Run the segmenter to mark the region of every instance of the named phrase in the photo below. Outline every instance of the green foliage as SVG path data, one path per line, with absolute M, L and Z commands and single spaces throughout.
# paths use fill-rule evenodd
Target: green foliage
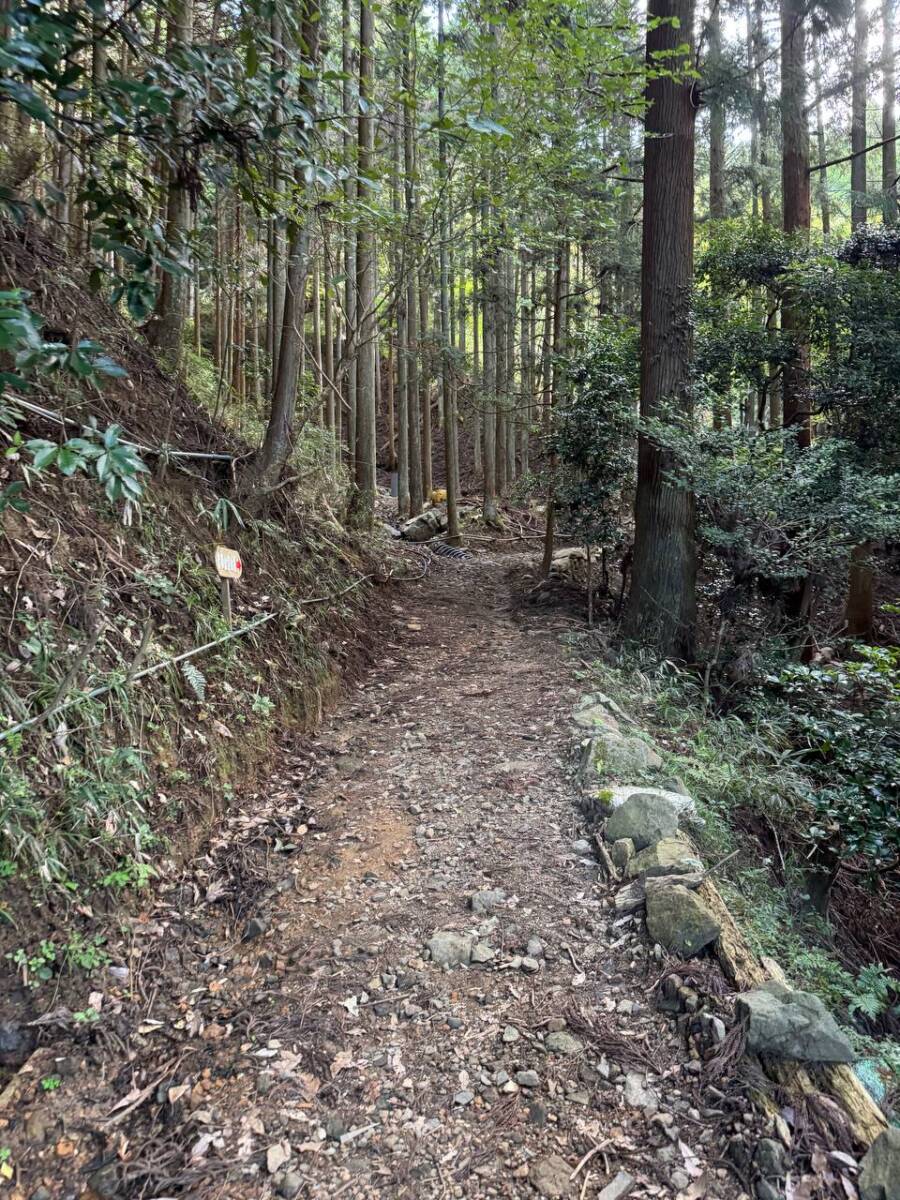
M 109 358 L 98 344 L 89 339 L 82 339 L 74 346 L 59 342 L 47 342 L 41 334 L 42 319 L 30 310 L 26 303 L 30 294 L 18 288 L 0 293 L 0 351 L 5 351 L 13 357 L 16 372 L 0 371 L 0 382 L 22 389 L 27 388 L 29 376 L 49 375 L 63 373 L 78 381 L 95 381 L 99 376 L 124 377 L 127 372 Z
M 113 302 L 124 301 L 135 320 L 144 320 L 154 308 L 159 272 L 184 273 L 189 247 L 167 244 L 154 209 L 154 190 L 136 164 L 135 148 L 146 162 L 159 162 L 183 179 L 196 197 L 206 180 L 237 172 L 241 186 L 254 193 L 259 207 L 269 206 L 273 193 L 259 183 L 276 175 L 290 187 L 298 174 L 331 184 L 334 177 L 312 160 L 311 117 L 307 88 L 286 87 L 283 69 L 258 51 L 248 23 L 241 22 L 241 37 L 224 44 L 176 45 L 161 54 L 152 49 L 135 8 L 113 15 L 104 0 L 80 0 L 61 8 L 50 0 L 37 0 L 9 11 L 9 32 L 0 51 L 0 94 L 59 140 L 70 138 L 105 148 L 103 153 L 87 155 L 77 200 L 85 205 L 95 254 L 95 287 L 109 277 Z M 285 47 L 293 51 L 294 70 L 299 69 L 299 30 L 293 8 L 280 8 Z M 99 84 L 85 68 L 98 37 L 104 49 L 105 77 Z M 19 218 L 27 205 L 11 188 L 3 187 L 0 199 Z M 31 203 L 43 215 L 47 208 L 37 196 Z M 138 69 L 122 70 L 129 57 Z
M 142 499 L 144 486 L 141 476 L 147 473 L 147 469 L 134 448 L 120 438 L 121 428 L 114 423 L 101 432 L 93 421 L 84 428 L 84 436 L 70 439 L 60 444 L 41 439 L 33 439 L 25 444 L 25 449 L 32 455 L 34 471 L 42 471 L 54 466 L 67 478 L 79 471 L 92 475 L 102 487 L 108 499 L 113 503 L 123 503 L 125 524 L 130 523 L 131 510 Z
M 182 664 L 181 668 L 182 673 L 198 700 L 203 701 L 206 697 L 206 678 L 200 670 L 193 663 L 188 661 Z
M 61 1076 L 54 1074 L 41 1078 L 41 1087 L 44 1092 L 51 1092 L 57 1090 L 61 1087 L 62 1081 Z
M 745 427 L 721 430 L 680 428 L 665 421 L 646 422 L 647 433 L 671 450 L 682 465 L 672 476 L 693 489 L 700 505 L 700 533 L 716 554 L 733 569 L 734 581 L 742 584 L 757 579 L 786 580 L 803 578 L 812 572 L 826 573 L 844 569 L 854 546 L 869 540 L 889 539 L 900 533 L 900 473 L 884 473 L 852 442 L 834 436 L 817 442 L 809 449 L 799 449 L 793 430 L 759 431 Z
M 21 947 L 7 954 L 7 958 L 19 969 L 24 984 L 35 991 L 51 980 L 63 969 L 83 971 L 89 973 L 109 963 L 110 959 L 108 952 L 103 948 L 105 940 L 100 934 L 87 938 L 79 932 L 73 932 L 66 943 L 58 945 L 50 939 L 42 939 L 36 946 L 29 948 Z
M 885 1014 L 891 1007 L 894 1000 L 900 993 L 900 981 L 894 976 L 880 963 L 872 963 L 862 968 L 857 977 L 854 987 L 848 995 L 848 1010 L 851 1015 L 858 1014 L 874 1020 Z
M 556 481 L 556 494 L 565 533 L 583 542 L 612 548 L 621 538 L 622 491 L 634 468 L 634 445 L 637 427 L 637 341 L 634 329 L 609 320 L 600 324 L 564 365 L 568 385 L 566 402 L 560 414 L 554 443 L 562 466 Z
M 814 843 L 833 847 L 842 857 L 862 855 L 870 868 L 884 867 L 900 860 L 900 823 L 896 820 L 900 798 L 900 649 L 856 646 L 856 660 L 811 666 L 793 665 L 770 677 L 754 702 L 757 709 L 764 706 L 800 753 L 802 765 L 810 780 L 808 807 L 813 815 L 805 834 Z
M 23 983 L 35 990 L 54 976 L 57 959 L 57 948 L 50 939 L 42 939 L 38 945 L 30 951 L 22 947 L 8 953 L 7 957 L 18 967 L 22 975 Z
M 148 886 L 150 880 L 156 876 L 156 871 L 152 864 L 129 857 L 125 859 L 111 872 L 101 879 L 101 885 L 116 891 L 122 891 L 132 888 L 140 890 Z
M 143 756 L 128 746 L 98 752 L 86 733 L 86 755 L 55 766 L 52 800 L 37 782 L 35 763 L 24 754 L 21 743 L 8 739 L 0 744 L 0 852 L 8 860 L 47 883 L 65 884 L 74 869 L 84 872 L 87 865 L 96 871 L 128 854 L 138 858 L 158 842 L 148 827 L 143 803 L 146 771 Z M 86 729 L 90 729 L 90 706 L 85 708 Z
M 209 519 L 219 534 L 226 533 L 232 521 L 238 526 L 243 527 L 244 521 L 237 506 L 228 497 L 218 497 L 213 505 L 209 509 L 201 505 L 198 511 L 200 516 Z

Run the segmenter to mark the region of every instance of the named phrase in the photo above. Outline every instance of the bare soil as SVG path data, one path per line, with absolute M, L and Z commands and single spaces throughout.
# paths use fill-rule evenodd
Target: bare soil
M 155 889 L 140 913 L 124 920 L 117 959 L 85 980 L 80 1018 L 48 997 L 35 1051 L 4 1091 L 0 1144 L 10 1149 L 10 1195 L 33 1200 L 66 1197 L 389 1198 L 595 1196 L 622 1170 L 633 1176 L 632 1196 L 735 1197 L 749 1186 L 725 1157 L 725 1143 L 736 1134 L 752 1151 L 757 1123 L 741 1082 L 711 1084 L 672 1018 L 654 1011 L 655 986 L 665 970 L 631 918 L 616 921 L 585 837 L 574 789 L 571 711 L 580 692 L 563 635 L 570 618 L 512 604 L 509 559 L 476 555 L 462 563 L 434 559 L 426 576 L 397 593 L 381 655 L 314 737 L 286 739 L 268 785 L 238 798 L 184 874 Z M 475 934 L 497 952 L 484 964 L 439 969 L 424 950 L 439 929 Z M 473 913 L 468 897 L 486 887 L 505 893 L 491 913 Z M 554 1032 L 571 1034 L 570 1054 L 552 1050 Z

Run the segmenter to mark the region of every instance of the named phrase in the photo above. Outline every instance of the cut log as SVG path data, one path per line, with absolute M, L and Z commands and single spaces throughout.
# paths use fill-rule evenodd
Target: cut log
M 678 885 L 694 890 L 698 889 L 701 885 L 704 876 L 698 872 L 664 876 L 652 876 L 643 880 L 646 895 L 663 891 L 667 888 Z
M 868 1146 L 888 1125 L 886 1117 L 851 1068 L 845 1063 L 806 1068 L 794 1062 L 766 1060 L 764 1067 L 766 1073 L 789 1092 L 808 1095 L 823 1093 L 835 1100 L 846 1114 L 854 1136 L 861 1145 Z M 731 915 L 716 886 L 706 877 L 700 888 L 701 896 L 720 925 L 721 931 L 715 950 L 727 976 L 739 990 L 750 990 L 772 978 L 786 983 L 786 976 L 777 962 L 769 957 L 758 960 Z

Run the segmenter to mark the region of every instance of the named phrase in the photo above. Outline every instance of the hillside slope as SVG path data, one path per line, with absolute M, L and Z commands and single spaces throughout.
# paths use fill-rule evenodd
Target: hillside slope
M 87 291 L 85 278 L 32 228 L 4 225 L 0 231 L 1 288 L 24 287 L 47 340 L 73 346 L 86 337 L 98 343 L 128 374 L 78 388 L 61 373 L 39 375 L 22 404 L 11 391 L 3 395 L 7 456 L 0 470 L 0 487 L 22 480 L 26 511 L 8 507 L 1 518 L 5 551 L 0 568 L 0 626 L 4 634 L 0 697 L 7 727 L 39 719 L 0 741 L 0 859 L 7 884 L 3 906 L 18 925 L 29 905 L 14 884 L 39 880 L 71 891 L 106 880 L 106 889 L 138 882 L 171 851 L 186 852 L 239 783 L 246 784 L 269 757 L 278 731 L 314 724 L 341 683 L 363 660 L 374 627 L 372 581 L 384 575 L 375 553 L 345 531 L 332 514 L 343 498 L 328 480 L 282 492 L 262 518 L 252 518 L 225 502 L 235 461 L 250 452 L 160 369 L 146 345 L 104 301 Z M 96 480 L 80 472 L 66 479 L 54 468 L 35 473 L 22 440 L 68 437 L 90 418 L 138 444 L 152 476 L 130 525 L 122 524 L 122 505 L 110 503 Z M 253 631 L 134 681 L 131 677 L 228 635 L 212 554 L 219 541 L 240 551 L 245 575 L 233 588 L 234 628 L 261 621 Z

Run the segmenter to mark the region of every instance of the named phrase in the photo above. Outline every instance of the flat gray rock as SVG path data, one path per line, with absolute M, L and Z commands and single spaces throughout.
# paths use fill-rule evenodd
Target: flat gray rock
M 859 1191 L 861 1200 L 900 1200 L 900 1128 L 891 1127 L 880 1134 L 873 1143 L 862 1160 L 859 1181 Z
M 662 758 L 654 747 L 636 735 L 623 733 L 618 729 L 605 724 L 595 726 L 588 741 L 582 761 L 581 774 L 583 786 L 595 785 L 599 778 L 604 781 L 613 778 L 626 778 L 661 769 L 663 763 Z
M 702 871 L 703 864 L 691 846 L 680 839 L 666 837 L 640 851 L 627 864 L 627 875 L 631 878 L 644 878 L 688 874 Z
M 750 1051 L 803 1062 L 853 1062 L 856 1057 L 851 1045 L 822 1001 L 812 994 L 796 990 L 779 981 L 770 981 L 737 997 L 736 1012 L 745 1021 L 747 1030 L 747 1047 Z
M 628 1172 L 620 1170 L 609 1184 L 604 1187 L 597 1195 L 597 1200 L 622 1200 L 631 1191 L 635 1184 L 635 1179 Z
M 573 1167 L 559 1155 L 555 1154 L 542 1159 L 534 1160 L 529 1169 L 529 1179 L 539 1195 L 550 1200 L 555 1200 L 572 1194 L 572 1184 L 570 1177 Z
M 630 839 L 634 844 L 636 850 L 642 850 L 665 838 L 673 838 L 678 830 L 679 815 L 676 807 L 669 799 L 646 792 L 635 792 L 626 801 L 613 811 L 607 823 L 605 837 L 607 841 L 613 842 L 623 839 Z
M 646 895 L 646 919 L 648 933 L 652 941 L 657 942 L 670 951 L 684 958 L 693 957 L 718 938 L 720 931 L 718 923 L 697 895 L 682 885 L 674 885 L 650 892 Z
M 565 1031 L 556 1031 L 550 1033 L 546 1036 L 544 1044 L 546 1049 L 553 1053 L 569 1056 L 577 1055 L 583 1051 L 583 1045 L 576 1037 Z
M 647 1086 L 645 1077 L 640 1072 L 628 1072 L 625 1077 L 624 1092 L 624 1100 L 629 1106 L 654 1112 L 659 1108 L 659 1100 L 655 1092 Z
M 439 966 L 446 966 L 450 967 L 469 963 L 471 959 L 474 939 L 470 936 L 450 931 L 439 931 L 434 934 L 428 944 L 432 962 Z
M 669 801 L 676 809 L 681 821 L 689 825 L 703 826 L 704 822 L 697 814 L 695 802 L 690 795 L 667 788 L 630 784 L 611 787 L 606 790 L 603 799 L 604 806 L 610 813 L 618 808 L 635 794 L 640 793 L 661 797 Z
M 488 914 L 505 902 L 506 894 L 502 889 L 484 889 L 474 892 L 469 898 L 469 906 L 475 914 Z

